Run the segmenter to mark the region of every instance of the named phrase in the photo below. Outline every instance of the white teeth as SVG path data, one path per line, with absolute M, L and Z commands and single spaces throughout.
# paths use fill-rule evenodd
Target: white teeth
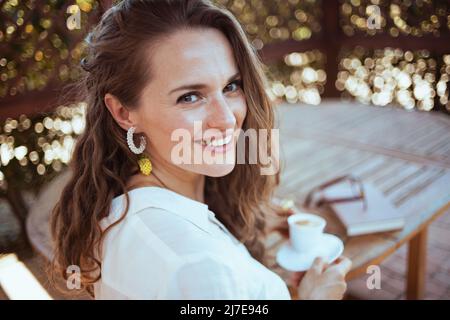
M 211 140 L 203 143 L 206 144 L 206 145 L 215 147 L 222 146 L 227 144 L 232 140 L 233 136 L 231 135 L 228 136 L 224 138 L 226 139 L 217 139 Z

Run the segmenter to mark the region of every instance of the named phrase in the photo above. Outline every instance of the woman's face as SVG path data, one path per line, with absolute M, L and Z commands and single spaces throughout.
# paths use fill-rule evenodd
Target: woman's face
M 223 176 L 231 172 L 235 165 L 235 158 L 237 134 L 246 116 L 247 108 L 238 68 L 234 58 L 232 48 L 227 39 L 219 30 L 211 29 L 184 30 L 175 33 L 158 44 L 149 59 L 153 77 L 143 90 L 138 108 L 130 113 L 130 118 L 136 123 L 137 131 L 145 133 L 147 140 L 147 150 L 154 165 L 168 166 L 198 174 L 215 177 Z

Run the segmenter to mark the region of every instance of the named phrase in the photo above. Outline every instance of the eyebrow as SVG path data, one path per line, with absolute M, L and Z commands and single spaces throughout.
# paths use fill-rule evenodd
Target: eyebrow
M 208 86 L 207 84 L 195 83 L 197 84 L 190 84 L 181 86 L 171 90 L 169 93 L 170 94 L 177 91 L 190 89 L 199 90 L 204 88 Z M 240 72 L 238 71 L 232 76 L 228 79 L 228 82 L 231 82 L 235 80 L 240 77 Z

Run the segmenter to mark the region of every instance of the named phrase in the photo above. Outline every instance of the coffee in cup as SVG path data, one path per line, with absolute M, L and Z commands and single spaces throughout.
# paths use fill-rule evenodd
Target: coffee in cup
M 319 226 L 320 224 L 321 223 L 317 221 L 313 221 L 311 220 L 306 219 L 304 220 L 299 220 L 294 223 L 300 226 L 308 226 L 312 227 L 315 226 Z
M 314 247 L 320 243 L 326 224 L 326 221 L 321 217 L 317 215 L 309 213 L 298 213 L 291 215 L 288 219 L 290 240 L 293 247 L 296 251 L 301 252 L 307 252 L 310 250 L 314 249 Z

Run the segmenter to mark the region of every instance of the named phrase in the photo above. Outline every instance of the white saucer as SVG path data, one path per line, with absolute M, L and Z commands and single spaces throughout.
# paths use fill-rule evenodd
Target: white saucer
M 280 266 L 289 271 L 294 271 L 296 272 L 309 270 L 315 258 L 320 256 L 324 258 L 325 262 L 331 263 L 337 259 L 342 253 L 344 249 L 343 242 L 336 236 L 329 234 L 323 234 L 321 242 L 317 245 L 315 249 L 305 253 L 299 253 L 292 247 L 290 242 L 283 244 L 278 251 L 276 257 L 276 261 Z

